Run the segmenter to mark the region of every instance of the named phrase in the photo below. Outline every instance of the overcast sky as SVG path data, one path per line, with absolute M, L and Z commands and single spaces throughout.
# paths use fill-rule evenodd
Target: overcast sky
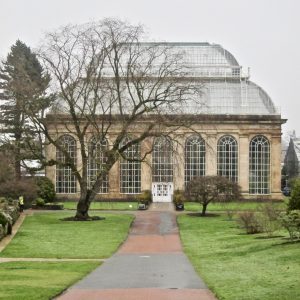
M 196 42 L 207 42 L 220 44 L 232 53 L 243 67 L 250 67 L 252 81 L 264 88 L 274 101 L 275 105 L 281 108 L 282 117 L 289 120 L 284 127 L 284 131 L 295 129 L 300 136 L 300 0 L 144 0 L 0 0 L 0 57 L 4 59 L 12 45 L 18 38 L 32 48 L 36 47 L 42 38 L 45 32 L 70 23 L 81 23 L 98 20 L 104 17 L 118 17 L 135 24 L 140 23 L 146 26 L 149 36 L 154 40 Z

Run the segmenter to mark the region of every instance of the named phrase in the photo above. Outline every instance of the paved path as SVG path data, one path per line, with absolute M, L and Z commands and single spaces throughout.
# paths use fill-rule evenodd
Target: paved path
M 189 261 L 183 252 L 176 222 L 176 215 L 168 208 L 162 211 L 157 207 L 148 211 L 138 212 L 127 240 L 120 248 L 118 252 L 106 261 L 98 268 L 63 294 L 57 299 L 64 300 L 95 299 L 100 300 L 170 300 L 217 300 L 214 296 L 208 289 L 196 273 Z

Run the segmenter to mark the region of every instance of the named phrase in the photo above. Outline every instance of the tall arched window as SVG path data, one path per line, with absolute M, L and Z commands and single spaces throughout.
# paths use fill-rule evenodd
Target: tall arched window
M 220 138 L 218 142 L 217 149 L 217 175 L 225 177 L 235 182 L 239 181 L 238 180 L 238 145 L 236 139 L 231 136 L 227 135 Z
M 249 194 L 270 194 L 270 147 L 269 142 L 267 138 L 261 135 L 256 136 L 251 140 L 249 150 Z
M 76 165 L 76 149 L 77 151 L 76 140 L 72 136 L 68 135 L 63 135 L 58 140 L 59 144 L 69 155 L 65 155 L 62 150 L 61 152 L 57 147 L 56 150 L 56 159 L 58 163 L 56 166 L 56 193 L 76 193 L 76 179 L 70 167 L 62 165 L 69 162 Z M 69 156 L 69 161 L 67 160 Z
M 173 182 L 173 158 L 172 143 L 170 139 L 166 137 L 157 137 L 154 142 L 154 146 L 152 154 L 152 182 Z
M 196 135 L 188 138 L 187 139 L 185 145 L 185 185 L 195 177 L 201 176 L 205 176 L 205 142 L 200 136 Z
M 95 181 L 99 172 L 99 171 L 104 170 L 106 166 L 106 162 L 107 158 L 105 156 L 105 150 L 107 150 L 108 144 L 107 140 L 105 139 L 101 139 L 94 137 L 92 137 L 89 143 L 88 148 L 88 184 L 90 189 L 92 185 Z M 103 179 L 100 188 L 99 193 L 108 193 L 108 174 L 106 174 Z
M 120 192 L 126 194 L 136 194 L 141 192 L 141 162 L 136 160 L 141 160 L 140 149 L 140 144 L 135 144 L 125 150 L 123 154 L 125 158 L 122 158 L 120 162 Z M 122 142 L 122 145 L 126 145 L 130 140 L 127 136 Z

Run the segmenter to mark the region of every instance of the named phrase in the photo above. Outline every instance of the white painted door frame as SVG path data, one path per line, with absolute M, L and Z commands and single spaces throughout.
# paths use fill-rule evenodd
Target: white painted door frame
M 153 202 L 172 202 L 173 190 L 173 183 L 171 182 L 156 182 L 152 183 L 152 198 Z

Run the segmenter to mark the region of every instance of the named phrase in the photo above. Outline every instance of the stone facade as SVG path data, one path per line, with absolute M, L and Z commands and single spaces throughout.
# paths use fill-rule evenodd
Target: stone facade
M 188 128 L 182 127 L 176 130 L 173 134 L 172 138 L 178 142 L 176 149 L 173 156 L 173 179 L 174 189 L 184 190 L 184 162 L 184 146 L 186 138 L 197 133 L 204 139 L 206 146 L 206 157 L 205 175 L 217 175 L 217 144 L 219 139 L 225 135 L 229 135 L 235 138 L 238 144 L 238 180 L 245 198 L 256 199 L 271 199 L 276 200 L 282 198 L 280 182 L 281 180 L 281 124 L 286 120 L 282 120 L 280 116 L 272 115 L 261 116 L 241 115 L 199 115 Z M 256 135 L 262 135 L 268 139 L 270 147 L 270 174 L 269 179 L 270 193 L 266 194 L 249 194 L 249 143 Z M 98 199 L 134 199 L 137 195 L 130 194 L 128 195 L 120 193 L 120 163 L 116 162 L 109 172 L 109 192 L 105 194 L 99 194 Z M 152 178 L 152 170 L 151 166 L 152 158 L 151 152 L 146 158 L 146 161 L 141 164 L 141 191 L 146 190 L 151 190 Z M 66 133 L 63 124 L 61 127 L 57 124 L 51 127 L 51 123 L 49 123 L 49 133 L 52 129 L 53 136 L 59 136 Z M 56 172 L 55 166 L 51 166 L 46 168 L 46 174 L 55 184 Z M 71 194 L 58 194 L 58 197 L 64 199 L 79 199 L 79 187 L 77 184 L 77 193 Z M 46 150 L 48 159 L 55 159 L 56 151 L 55 146 L 49 145 Z M 141 144 L 141 150 L 142 154 L 149 149 L 153 139 L 146 139 Z M 118 127 L 116 124 L 108 135 L 108 140 L 113 141 L 118 132 Z M 77 155 L 77 165 L 80 170 L 81 160 L 80 155 Z M 87 140 L 91 139 L 92 133 L 86 135 Z M 133 129 L 143 128 L 141 124 Z M 77 141 L 77 151 L 79 151 L 79 144 Z

